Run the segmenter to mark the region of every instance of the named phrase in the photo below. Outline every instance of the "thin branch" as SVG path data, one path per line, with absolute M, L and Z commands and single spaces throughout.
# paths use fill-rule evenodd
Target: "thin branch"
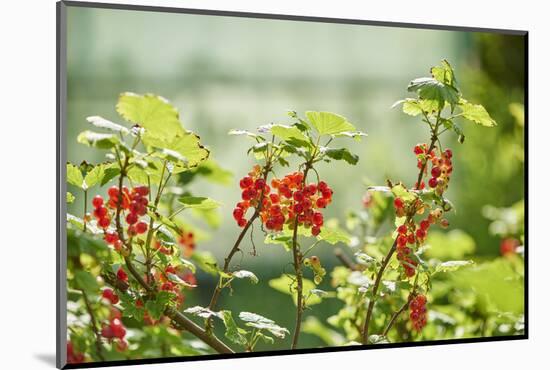
M 90 303 L 86 293 L 84 290 L 81 290 L 87 311 L 90 317 L 90 324 L 93 332 L 96 338 L 95 343 L 98 357 L 101 361 L 105 361 L 105 359 L 102 352 L 103 350 L 101 335 L 97 326 L 97 322 Z

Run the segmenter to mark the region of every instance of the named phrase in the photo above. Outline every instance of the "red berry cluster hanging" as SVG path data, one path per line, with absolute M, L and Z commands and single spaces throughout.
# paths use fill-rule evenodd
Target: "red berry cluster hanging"
M 277 195 L 279 199 L 282 214 L 285 215 L 288 223 L 292 228 L 295 218 L 299 226 L 303 226 L 311 229 L 312 236 L 317 236 L 321 231 L 324 221 L 323 215 L 321 209 L 325 208 L 331 203 L 333 192 L 331 188 L 322 180 L 317 184 L 312 183 L 305 185 L 304 180 L 304 176 L 302 172 L 296 172 L 288 175 L 280 180 L 276 179 L 272 180 L 272 187 L 277 190 Z M 269 229 L 268 223 L 274 213 L 270 209 L 266 219 L 266 227 Z
M 261 198 L 266 199 L 271 190 L 264 180 L 261 176 L 262 171 L 260 166 L 256 165 L 248 175 L 242 178 L 239 183 L 242 193 L 241 195 L 242 201 L 238 203 L 233 211 L 233 217 L 240 227 L 245 227 L 248 221 L 245 217 L 247 210 L 251 207 L 258 207 Z
M 401 225 L 397 229 L 397 237 L 396 241 L 397 257 L 403 267 L 407 277 L 411 277 L 415 275 L 416 271 L 417 262 L 413 255 L 414 249 L 425 243 L 430 226 L 437 223 L 445 229 L 448 225 L 448 221 L 442 218 L 443 212 L 441 208 L 437 208 L 429 213 L 428 217 L 417 223 L 411 216 L 406 223 Z M 426 207 L 420 198 L 409 202 L 406 202 L 400 197 L 394 199 L 394 205 L 397 217 L 403 217 L 407 215 L 424 214 Z
M 111 307 L 110 312 L 109 321 L 102 326 L 101 335 L 105 338 L 112 342 L 115 342 L 116 346 L 115 348 L 119 351 L 125 351 L 129 345 L 124 339 L 126 335 L 126 329 L 121 320 L 122 315 L 116 307 Z M 119 302 L 119 298 L 111 289 L 107 288 L 102 291 L 103 298 L 107 299 L 113 305 Z M 127 276 L 123 270 L 119 269 L 117 273 L 117 278 L 121 280 L 127 280 Z
M 67 363 L 70 364 L 78 364 L 84 362 L 85 357 L 83 353 L 76 352 L 71 341 L 67 341 Z
M 427 315 L 426 304 L 427 300 L 425 295 L 419 294 L 412 298 L 409 304 L 409 317 L 411 321 L 413 329 L 418 332 L 422 331 L 427 322 Z
M 127 233 L 130 237 L 145 233 L 148 228 L 147 222 L 139 221 L 139 217 L 143 216 L 147 213 L 147 209 L 149 188 L 146 186 L 136 186 L 131 191 L 126 187 L 122 187 L 121 210 L 128 212 L 125 219 L 128 225 Z M 103 196 L 97 195 L 93 198 L 92 203 L 94 210 L 93 214 L 96 217 L 98 226 L 104 229 L 105 234 L 104 239 L 109 245 L 112 245 L 119 252 L 122 248 L 122 242 L 118 233 L 106 231 L 111 223 L 112 216 L 118 206 L 120 191 L 117 186 L 113 186 L 107 190 L 109 198 L 105 208 Z
M 117 294 L 111 289 L 109 288 L 107 288 L 102 291 L 102 297 L 107 300 L 113 305 L 118 303 L 119 302 L 119 298 Z
M 187 258 L 191 257 L 194 251 L 196 246 L 195 243 L 195 238 L 194 233 L 190 231 L 188 232 L 182 231 L 182 233 L 179 238 L 178 241 L 182 251 L 182 255 L 186 258 Z
M 423 166 L 425 161 L 430 161 L 432 166 L 430 172 L 431 176 L 428 182 L 429 187 L 435 190 L 436 194 L 441 196 L 448 187 L 448 185 L 453 168 L 451 159 L 452 157 L 452 152 L 449 148 L 442 152 L 437 156 L 435 148 L 428 153 L 428 145 L 424 143 L 425 144 L 417 144 L 414 148 L 414 152 L 417 157 L 417 165 L 420 170 Z M 422 182 L 418 189 L 422 189 L 426 186 Z M 426 164 L 425 171 L 427 174 L 428 167 Z
M 265 228 L 270 231 L 281 231 L 286 223 L 291 226 L 295 219 L 301 225 L 311 229 L 312 235 L 318 235 L 324 222 L 323 215 L 320 209 L 324 208 L 331 203 L 333 191 L 323 180 L 316 184 L 312 183 L 304 185 L 304 173 L 296 172 L 287 175 L 281 179 L 273 179 L 270 186 L 265 183 L 264 179 L 260 177 L 261 169 L 258 165 L 251 172 L 240 181 L 240 185 L 243 190 L 242 199 L 233 211 L 233 216 L 239 226 L 244 227 L 247 221 L 245 217 L 247 210 L 251 207 L 258 207 L 262 193 L 260 219 Z

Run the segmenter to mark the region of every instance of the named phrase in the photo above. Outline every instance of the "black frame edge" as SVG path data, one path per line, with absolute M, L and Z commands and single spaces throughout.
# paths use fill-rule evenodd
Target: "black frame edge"
M 61 0 L 66 6 L 105 9 L 142 11 L 186 14 L 248 18 L 299 21 L 323 23 L 366 25 L 399 28 L 413 28 L 434 30 L 453 31 L 482 32 L 515 35 L 525 35 L 528 30 L 504 29 L 478 27 L 426 24 L 389 21 L 383 21 L 367 20 L 347 18 L 335 18 L 315 16 L 307 16 L 284 14 L 261 13 L 207 9 L 185 8 L 163 6 L 120 4 L 109 3 L 105 2 L 87 2 L 68 0 Z

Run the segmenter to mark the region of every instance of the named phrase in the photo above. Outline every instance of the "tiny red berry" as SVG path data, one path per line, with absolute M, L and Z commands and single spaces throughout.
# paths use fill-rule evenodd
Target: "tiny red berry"
M 135 225 L 136 229 L 136 231 L 138 234 L 142 234 L 146 232 L 148 228 L 148 226 L 145 222 L 141 221 Z

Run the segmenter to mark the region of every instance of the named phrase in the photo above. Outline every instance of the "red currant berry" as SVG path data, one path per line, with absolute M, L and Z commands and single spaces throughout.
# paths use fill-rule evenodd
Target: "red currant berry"
M 431 175 L 436 178 L 440 176 L 441 174 L 441 168 L 439 167 L 433 167 L 431 171 Z
M 113 186 L 108 189 L 108 194 L 110 198 L 114 198 L 118 197 L 119 192 L 119 188 L 117 186 Z
M 242 218 L 238 220 L 238 226 L 241 227 L 245 227 L 246 223 L 247 225 L 247 220 L 243 218 Z
M 314 225 L 317 226 L 322 226 L 323 224 L 323 216 L 321 213 L 317 212 L 313 214 L 312 220 Z
M 426 231 L 430 226 L 430 224 L 429 220 L 422 220 L 420 223 L 420 227 L 421 229 Z
M 266 184 L 265 180 L 261 179 L 257 179 L 254 185 L 255 189 L 259 191 L 263 190 L 265 188 Z
M 233 211 L 233 216 L 236 221 L 238 221 L 243 217 L 244 213 L 243 209 L 241 208 L 235 208 Z
M 138 194 L 143 197 L 147 196 L 149 193 L 149 188 L 146 186 L 138 186 L 133 189 L 137 194 Z
M 417 155 L 423 154 L 424 152 L 424 150 L 420 144 L 419 144 L 414 147 L 414 153 Z
M 102 206 L 104 202 L 103 198 L 99 195 L 97 195 L 93 198 L 92 203 L 92 204 L 94 208 L 98 208 Z
M 398 209 L 401 208 L 403 208 L 404 204 L 403 200 L 400 198 L 395 198 L 394 201 L 394 207 Z
M 96 218 L 99 219 L 103 218 L 107 215 L 108 211 L 107 208 L 101 206 L 97 208 L 96 208 L 93 213 Z
M 110 225 L 110 221 L 109 217 L 104 217 L 98 220 L 98 226 L 104 229 L 108 227 Z
M 249 176 L 245 176 L 247 177 L 243 177 L 240 181 L 240 185 L 241 189 L 245 189 L 248 188 L 253 185 L 253 179 Z
M 138 234 L 142 234 L 146 232 L 148 228 L 148 226 L 145 222 L 141 221 L 135 225 L 136 231 Z
M 128 280 L 128 276 L 126 272 L 121 268 L 119 268 L 117 272 L 117 278 L 122 281 L 126 281 Z
M 432 188 L 433 188 L 437 187 L 438 183 L 438 179 L 435 177 L 431 177 L 428 183 L 428 185 Z
M 408 229 L 406 225 L 400 225 L 397 230 L 399 234 L 406 234 Z
M 138 221 L 138 217 L 136 213 L 129 213 L 126 217 L 126 221 L 129 225 L 133 225 L 134 224 Z
M 327 200 L 323 198 L 318 198 L 316 202 L 316 206 L 319 208 L 325 208 L 327 205 Z
M 453 154 L 451 150 L 452 149 L 446 149 L 444 153 L 445 153 L 446 158 L 451 159 Z
M 313 226 L 311 230 L 312 235 L 315 236 L 319 235 L 321 231 L 320 227 L 318 226 Z

